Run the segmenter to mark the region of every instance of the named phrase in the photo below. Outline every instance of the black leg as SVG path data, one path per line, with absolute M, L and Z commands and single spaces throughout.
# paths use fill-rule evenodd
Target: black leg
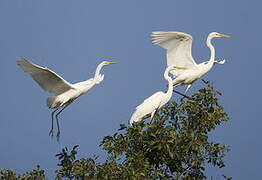
M 53 137 L 53 129 L 54 115 L 55 113 L 59 108 L 55 109 L 51 114 L 52 118 L 52 122 L 51 129 L 49 133 L 49 136 Z
M 188 96 L 175 90 L 172 91 L 186 98 L 190 99 L 192 98 Z
M 65 105 L 64 106 L 55 116 L 56 116 L 57 128 L 58 129 L 56 139 L 57 137 L 57 141 L 59 141 L 60 135 L 60 129 L 59 125 L 58 116 L 65 108 L 73 102 L 74 101 L 71 101 Z

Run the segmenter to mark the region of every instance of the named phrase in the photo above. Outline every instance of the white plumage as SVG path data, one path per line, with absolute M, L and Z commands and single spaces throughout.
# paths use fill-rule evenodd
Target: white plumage
M 152 119 L 157 109 L 161 108 L 163 106 L 169 101 L 172 96 L 173 90 L 172 80 L 168 75 L 169 72 L 175 68 L 171 66 L 170 66 L 166 68 L 164 75 L 165 80 L 169 81 L 168 82 L 168 89 L 166 93 L 165 93 L 161 91 L 157 92 L 148 98 L 143 101 L 143 103 L 136 107 L 136 109 L 131 118 L 129 122 L 131 124 L 135 123 L 133 122 L 138 122 L 142 120 L 148 115 L 151 115 L 151 119 Z
M 27 73 L 30 74 L 33 79 L 39 84 L 41 88 L 54 94 L 55 96 L 47 98 L 47 107 L 56 109 L 52 112 L 52 126 L 49 134 L 53 137 L 53 127 L 54 113 L 61 107 L 63 108 L 56 114 L 57 128 L 58 126 L 57 138 L 59 138 L 60 132 L 58 120 L 58 116 L 64 109 L 66 107 L 74 101 L 75 99 L 89 91 L 95 84 L 99 84 L 104 78 L 104 74 L 99 74 L 103 67 L 110 64 L 115 64 L 115 62 L 104 61 L 98 65 L 95 73 L 94 77 L 84 81 L 72 84 L 68 82 L 56 73 L 48 68 L 44 67 L 34 64 L 29 61 L 25 59 L 17 60 L 17 64 Z
M 211 53 L 210 60 L 197 65 L 193 58 L 191 53 L 192 43 L 193 39 L 191 35 L 181 32 L 163 32 L 161 31 L 157 32 L 152 32 L 152 43 L 160 46 L 166 49 L 167 53 L 167 66 L 175 66 L 177 69 L 170 72 L 176 77 L 173 81 L 173 85 L 176 86 L 183 85 L 187 84 L 189 86 L 186 89 L 185 93 L 187 92 L 193 82 L 201 77 L 205 74 L 211 69 L 214 64 L 224 64 L 225 60 L 219 62 L 215 60 L 215 50 L 211 42 L 212 38 L 217 37 L 221 37 L 228 38 L 229 36 L 215 32 L 210 33 L 207 38 L 207 45 L 210 49 Z
M 17 63 L 25 72 L 29 73 L 34 80 L 38 83 L 40 87 L 47 91 L 56 95 L 62 94 L 63 93 L 71 89 L 74 89 L 73 85 L 65 80 L 60 76 L 53 71 L 45 67 L 42 67 L 32 63 L 30 61 L 23 59 L 22 60 L 18 60 Z

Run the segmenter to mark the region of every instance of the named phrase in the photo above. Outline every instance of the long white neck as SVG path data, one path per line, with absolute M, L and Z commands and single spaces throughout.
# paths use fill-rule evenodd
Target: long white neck
M 101 71 L 104 65 L 105 64 L 101 63 L 97 66 L 94 77 L 95 82 L 98 78 L 99 80 L 100 75 L 99 77 L 100 74 L 100 70 Z
M 208 64 L 211 64 L 209 65 L 213 66 L 215 59 L 215 49 L 211 42 L 211 41 L 213 37 L 212 36 L 208 36 L 206 43 L 208 48 L 209 46 L 210 51 L 211 55 L 210 53 L 210 58 Z
M 166 102 L 168 102 L 172 96 L 173 92 L 173 87 L 172 78 L 168 76 L 169 70 L 170 72 L 171 67 L 170 67 L 166 69 L 164 75 L 165 80 L 169 81 L 168 82 L 168 89 L 166 93 L 165 92 L 166 96 Z

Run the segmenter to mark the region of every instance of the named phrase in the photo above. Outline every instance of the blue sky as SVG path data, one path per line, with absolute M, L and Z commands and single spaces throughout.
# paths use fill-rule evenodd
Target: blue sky
M 54 1 L 50 0 L 41 1 L 29 0 L 0 0 L 0 79 L 2 83 L 0 96 L 2 104 L 0 110 L 0 168 L 9 168 L 21 173 L 29 170 L 40 164 L 51 180 L 54 175 L 57 162 L 55 155 L 64 145 L 70 147 L 76 144 L 80 145 L 79 157 L 87 157 L 95 154 L 104 155 L 98 146 L 103 137 L 116 131 L 120 124 L 128 121 L 136 106 L 153 93 L 160 90 L 165 90 L 166 84 L 163 78 L 163 73 L 166 66 L 165 50 L 150 43 L 150 35 L 151 31 L 180 31 L 189 33 L 194 37 L 193 48 L 193 56 L 198 63 L 209 59 L 209 51 L 205 44 L 206 38 L 209 32 L 215 31 L 231 35 L 230 39 L 215 39 L 213 43 L 216 49 L 216 58 L 228 60 L 224 65 L 217 65 L 204 78 L 213 81 L 216 88 L 223 92 L 220 102 L 228 113 L 231 121 L 224 124 L 211 134 L 211 138 L 215 141 L 230 145 L 231 150 L 226 157 L 226 166 L 223 170 L 209 169 L 209 174 L 220 180 L 222 173 L 237 179 L 260 179 L 262 143 L 260 139 L 260 129 L 262 125 L 259 111 L 262 106 L 260 94 L 262 87 L 260 82 L 262 61 L 261 54 L 262 27 L 261 22 L 261 2 L 240 0 L 236 1 L 221 0 L 217 1 L 204 0 L 200 1 L 191 0 L 183 1 L 173 0 L 161 1 L 139 0 L 125 1 L 119 0 L 103 1 L 77 0 L 79 1 L 61 0 Z M 93 76 L 96 67 L 102 60 L 112 60 L 119 63 L 104 68 L 105 80 L 76 101 L 61 114 L 61 140 L 59 144 L 48 136 L 51 124 L 50 110 L 46 106 L 46 98 L 51 95 L 44 91 L 26 74 L 16 64 L 16 60 L 21 57 L 26 57 L 37 64 L 49 67 L 70 82 L 75 82 L 87 79 Z M 190 90 L 191 94 L 203 86 L 202 81 L 196 81 Z

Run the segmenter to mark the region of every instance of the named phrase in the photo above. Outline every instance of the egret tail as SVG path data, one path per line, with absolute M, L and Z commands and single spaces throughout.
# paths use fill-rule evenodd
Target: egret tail
M 47 104 L 48 108 L 50 108 L 51 109 L 56 107 L 55 101 L 56 97 L 48 97 L 47 100 Z

